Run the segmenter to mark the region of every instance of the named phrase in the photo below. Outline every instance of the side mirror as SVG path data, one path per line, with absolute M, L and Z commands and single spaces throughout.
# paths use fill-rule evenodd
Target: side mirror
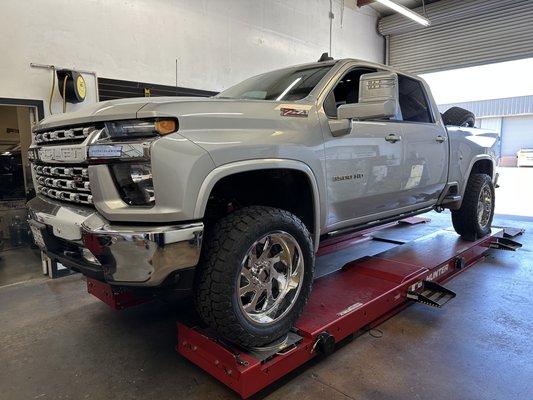
M 396 103 L 392 100 L 389 100 L 381 102 L 365 103 L 342 104 L 338 109 L 338 119 L 350 119 L 363 120 L 383 118 L 389 118 L 395 116 L 397 112 L 397 108 Z
M 359 99 L 358 103 L 348 104 L 343 105 L 338 108 L 338 118 L 343 119 L 356 119 L 360 120 L 395 117 L 399 115 L 399 102 L 398 77 L 396 73 L 388 72 L 376 72 L 362 75 L 360 79 L 359 92 Z

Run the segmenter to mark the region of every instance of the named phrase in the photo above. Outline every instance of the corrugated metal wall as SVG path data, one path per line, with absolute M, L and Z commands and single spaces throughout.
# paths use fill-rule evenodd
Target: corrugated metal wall
M 533 57 L 533 1 L 529 0 L 442 0 L 425 7 L 432 24 L 429 28 L 423 28 L 398 15 L 394 15 L 381 19 L 379 23 L 379 32 L 389 37 L 388 43 L 389 53 L 388 61 L 390 65 L 418 74 L 525 58 Z M 422 13 L 421 8 L 414 10 Z
M 471 111 L 475 114 L 477 118 L 524 115 L 533 114 L 533 95 L 529 96 L 521 96 L 517 97 L 483 100 L 438 105 L 439 111 L 443 113 L 444 112 L 453 106 L 458 106 Z

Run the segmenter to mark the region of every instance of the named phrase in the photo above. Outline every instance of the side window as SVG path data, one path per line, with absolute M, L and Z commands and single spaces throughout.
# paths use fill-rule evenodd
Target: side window
M 399 100 L 403 121 L 426 123 L 431 123 L 433 120 L 430 107 L 423 86 L 419 81 L 400 75 L 398 76 L 399 82 Z
M 365 68 L 356 68 L 347 72 L 328 95 L 325 100 L 323 105 L 326 115 L 331 118 L 337 118 L 337 108 L 341 105 L 346 104 L 357 103 L 359 94 L 359 84 L 361 75 L 368 73 L 376 72 L 376 70 Z

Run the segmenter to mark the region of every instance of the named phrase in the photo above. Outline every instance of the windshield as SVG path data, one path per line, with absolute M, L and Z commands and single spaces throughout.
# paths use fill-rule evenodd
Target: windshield
M 307 96 L 324 76 L 331 68 L 332 64 L 311 67 L 291 68 L 274 71 L 256 76 L 248 79 L 220 93 L 216 97 L 223 98 L 246 99 L 281 101 L 293 101 L 302 99 Z

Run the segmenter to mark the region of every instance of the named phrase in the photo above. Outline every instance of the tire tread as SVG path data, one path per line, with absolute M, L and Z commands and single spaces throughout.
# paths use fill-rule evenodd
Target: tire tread
M 488 184 L 491 186 L 494 199 L 494 190 L 492 185 L 492 181 L 489 175 L 483 174 L 472 174 L 469 178 L 461 206 L 458 210 L 452 210 L 452 222 L 455 230 L 464 240 L 473 241 L 489 233 L 490 233 L 490 222 L 489 225 L 488 231 L 482 231 L 477 220 L 477 207 L 479 195 L 484 185 Z M 494 209 L 494 200 L 493 201 L 493 211 Z M 492 223 L 492 215 L 490 221 Z

